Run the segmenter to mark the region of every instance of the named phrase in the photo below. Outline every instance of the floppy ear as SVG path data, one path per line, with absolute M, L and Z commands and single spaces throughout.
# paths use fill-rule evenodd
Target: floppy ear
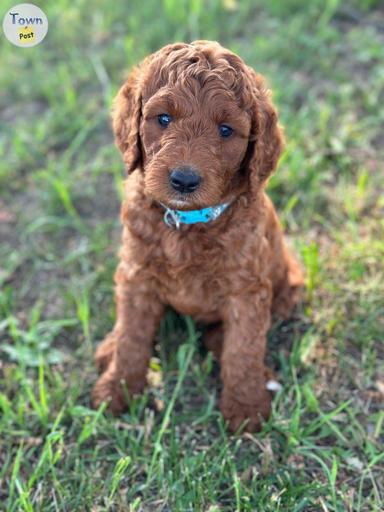
M 141 165 L 142 161 L 142 151 L 140 137 L 141 99 L 141 87 L 139 82 L 140 68 L 134 68 L 131 72 L 126 82 L 120 89 L 114 100 L 112 108 L 112 125 L 115 137 L 115 141 L 122 154 L 128 174 Z
M 252 122 L 250 140 L 247 153 L 247 162 L 251 191 L 255 193 L 267 179 L 271 173 L 275 170 L 284 145 L 283 129 L 279 126 L 277 112 L 270 98 L 270 92 L 267 88 L 263 78 L 255 73 L 251 68 L 248 67 L 252 84 L 252 94 L 253 98 L 252 113 Z

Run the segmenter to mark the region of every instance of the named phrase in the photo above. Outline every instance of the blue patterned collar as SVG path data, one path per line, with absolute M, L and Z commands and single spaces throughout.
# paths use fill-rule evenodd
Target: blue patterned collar
M 175 227 L 179 229 L 181 224 L 186 224 L 207 223 L 216 219 L 226 210 L 230 203 L 228 202 L 219 205 L 205 208 L 204 209 L 187 211 L 174 210 L 161 203 L 165 210 L 163 221 L 170 227 Z

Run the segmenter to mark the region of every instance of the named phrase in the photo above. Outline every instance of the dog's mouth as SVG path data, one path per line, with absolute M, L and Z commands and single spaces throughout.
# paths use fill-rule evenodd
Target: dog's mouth
M 165 183 L 148 175 L 145 185 L 146 194 L 159 203 L 168 208 L 176 210 L 194 210 L 204 208 L 205 204 L 205 197 L 204 191 L 199 189 L 190 193 L 179 192 L 172 189 L 167 181 Z
M 186 196 L 180 195 L 174 198 L 170 198 L 168 202 L 168 206 L 171 208 L 176 208 L 174 209 L 181 208 L 188 208 L 193 202 L 189 196 Z
M 185 211 L 194 210 L 204 208 L 203 197 L 200 197 L 201 194 L 197 191 L 189 193 L 178 193 L 174 191 L 167 194 L 168 195 L 159 201 L 166 207 L 171 209 Z
M 213 194 L 207 187 L 200 187 L 192 192 L 186 193 L 179 192 L 172 190 L 168 183 L 151 177 L 152 176 L 148 175 L 145 184 L 145 192 L 150 198 L 164 207 L 172 210 L 189 211 L 201 210 L 202 209 L 214 206 L 222 202 L 222 195 L 217 193 Z
M 160 197 L 154 199 L 161 204 L 166 208 L 173 210 L 185 211 L 186 212 L 191 211 L 202 210 L 206 208 L 213 207 L 225 201 L 220 198 L 211 197 L 207 197 L 199 191 L 195 191 L 197 192 L 186 194 L 170 194 L 166 197 L 160 199 Z

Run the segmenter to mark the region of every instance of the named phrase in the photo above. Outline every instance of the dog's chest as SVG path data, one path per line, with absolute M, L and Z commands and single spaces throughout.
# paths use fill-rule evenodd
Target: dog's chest
M 163 302 L 170 305 L 179 313 L 190 315 L 197 318 L 204 319 L 212 316 L 216 318 L 221 308 L 226 292 L 221 272 L 216 272 L 208 266 L 196 264 L 186 265 L 182 268 L 175 268 L 170 266 L 165 263 L 163 267 L 163 271 L 158 278 L 160 285 L 160 290 Z
M 227 297 L 241 286 L 241 277 L 247 274 L 249 279 L 254 270 L 254 253 L 251 247 L 244 243 L 244 239 L 237 241 L 235 237 L 230 251 L 221 239 L 208 236 L 183 236 L 179 233 L 166 231 L 161 240 L 161 252 L 158 253 L 158 257 L 151 260 L 152 274 L 157 281 L 160 294 L 163 301 L 171 306 L 180 313 L 190 315 L 203 321 L 214 321 L 220 316 L 220 312 Z

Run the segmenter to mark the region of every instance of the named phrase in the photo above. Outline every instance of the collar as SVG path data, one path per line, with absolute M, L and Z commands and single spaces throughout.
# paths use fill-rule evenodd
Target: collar
M 163 220 L 170 227 L 175 227 L 179 229 L 181 224 L 186 224 L 207 223 L 216 219 L 226 210 L 230 203 L 230 202 L 198 210 L 184 211 L 174 210 L 161 203 L 160 203 L 165 209 Z

